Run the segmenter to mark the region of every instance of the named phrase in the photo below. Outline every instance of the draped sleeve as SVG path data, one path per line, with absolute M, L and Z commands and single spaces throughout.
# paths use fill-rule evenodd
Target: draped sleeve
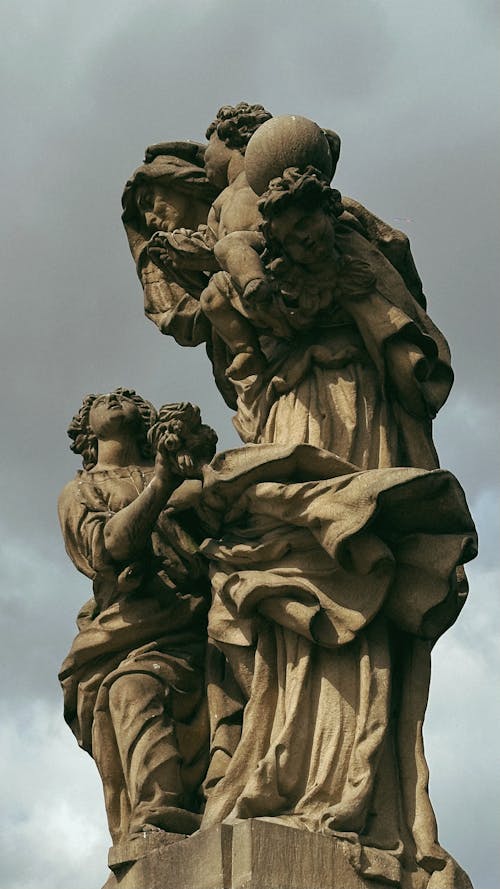
M 100 610 L 114 600 L 118 594 L 117 584 L 120 568 L 111 558 L 104 544 L 104 528 L 111 515 L 104 495 L 92 480 L 86 478 L 86 472 L 79 472 L 75 479 L 66 485 L 59 498 L 58 507 L 59 518 L 67 553 L 77 569 L 92 580 L 94 597 L 97 608 Z
M 369 354 L 377 369 L 386 394 L 391 400 L 409 464 L 431 469 L 439 465 L 431 434 L 431 421 L 446 401 L 453 382 L 450 353 L 446 339 L 408 290 L 401 276 L 377 248 L 357 233 L 339 230 L 338 242 L 346 261 L 346 271 L 335 297 L 354 321 Z
M 104 528 L 110 513 L 104 499 L 96 487 L 82 478 L 83 473 L 79 473 L 76 478 L 67 484 L 60 495 L 58 505 L 58 513 L 67 553 L 79 571 L 94 581 L 98 572 L 108 567 L 112 561 L 106 550 L 104 542 Z

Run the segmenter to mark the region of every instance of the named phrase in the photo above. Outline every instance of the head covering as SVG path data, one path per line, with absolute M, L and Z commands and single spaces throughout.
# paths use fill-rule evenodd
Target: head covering
M 126 183 L 122 197 L 122 217 L 132 255 L 137 264 L 149 238 L 144 221 L 144 215 L 138 206 L 136 197 L 137 189 L 142 186 L 157 181 L 179 192 L 190 196 L 195 203 L 206 203 L 207 211 L 218 193 L 206 178 L 203 164 L 204 146 L 194 142 L 166 142 L 146 148 L 146 162 L 138 167 Z M 183 222 L 186 227 L 191 227 L 189 215 Z

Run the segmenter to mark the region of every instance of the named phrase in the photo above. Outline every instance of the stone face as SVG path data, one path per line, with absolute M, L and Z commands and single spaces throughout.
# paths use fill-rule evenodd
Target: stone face
M 332 838 L 293 829 L 277 824 L 252 819 L 234 825 L 232 835 L 232 872 L 231 889 L 301 889 L 336 889 L 340 887 L 359 889 L 366 886 L 366 882 L 359 878 L 350 864 L 343 843 Z
M 94 597 L 78 615 L 79 632 L 61 671 L 66 717 L 81 746 L 93 756 L 101 774 L 111 836 L 109 889 L 359 889 L 365 885 L 406 889 L 470 889 L 470 880 L 438 842 L 421 731 L 428 699 L 432 645 L 456 620 L 468 592 L 462 565 L 476 554 L 476 532 L 458 481 L 439 466 L 432 438 L 432 420 L 448 396 L 453 379 L 447 342 L 430 318 L 406 236 L 330 186 L 340 152 L 340 137 L 302 117 L 273 118 L 261 105 L 222 106 L 206 133 L 208 144 L 170 142 L 152 146 L 124 189 L 123 220 L 143 291 L 147 317 L 184 347 L 206 343 L 218 388 L 229 406 L 244 446 L 214 456 L 216 437 L 191 404 L 167 404 L 158 410 L 128 389 L 86 398 L 68 431 L 84 468 L 60 495 L 60 519 L 69 556 L 93 583 Z
M 137 836 L 132 842 L 110 850 L 109 863 L 113 871 L 103 889 L 213 889 L 391 889 L 396 886 L 436 889 L 471 889 L 470 881 L 460 867 L 450 857 L 444 870 L 434 873 L 431 880 L 424 874 L 401 878 L 401 869 L 395 864 L 388 879 L 377 878 L 378 858 L 376 850 L 361 852 L 366 878 L 359 876 L 360 854 L 351 842 L 292 828 L 271 819 L 250 819 L 233 823 L 218 825 L 185 838 L 165 834 Z

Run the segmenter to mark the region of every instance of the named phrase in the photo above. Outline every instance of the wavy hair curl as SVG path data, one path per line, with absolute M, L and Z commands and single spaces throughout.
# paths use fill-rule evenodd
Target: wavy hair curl
M 252 105 L 245 102 L 240 102 L 235 106 L 225 105 L 218 110 L 217 115 L 206 131 L 206 138 L 209 139 L 214 132 L 218 137 L 228 148 L 240 150 L 241 155 L 245 153 L 246 147 L 252 135 L 263 123 L 272 118 L 272 114 L 259 104 Z
M 214 430 L 202 421 L 199 407 L 188 402 L 163 404 L 158 411 L 157 420 L 151 427 L 148 434 L 148 441 L 155 452 L 162 442 L 170 455 L 172 469 L 188 477 L 201 477 L 201 468 L 211 461 L 215 454 L 218 438 Z
M 271 231 L 271 222 L 291 207 L 299 205 L 306 213 L 321 208 L 334 222 L 342 214 L 343 208 L 340 191 L 331 188 L 320 171 L 310 165 L 302 170 L 296 167 L 290 167 L 285 170 L 282 176 L 272 180 L 258 203 L 258 207 L 263 219 L 259 227 L 271 249 L 274 241 Z
M 81 408 L 73 418 L 67 430 L 68 435 L 72 442 L 70 448 L 74 453 L 82 456 L 84 470 L 90 470 L 96 465 L 98 457 L 98 440 L 90 426 L 90 411 L 99 394 L 88 394 L 83 400 Z M 148 432 L 157 419 L 157 412 L 153 405 L 133 390 L 120 387 L 113 391 L 113 394 L 128 398 L 136 405 L 140 419 L 137 428 L 137 443 L 141 456 L 147 459 L 151 457 L 153 452 L 148 439 Z

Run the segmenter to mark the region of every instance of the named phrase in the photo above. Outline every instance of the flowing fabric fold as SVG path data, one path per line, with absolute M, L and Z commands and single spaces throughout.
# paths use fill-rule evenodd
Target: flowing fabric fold
M 449 857 L 438 844 L 435 820 L 427 790 L 427 774 L 421 730 L 427 700 L 430 650 L 438 635 L 456 618 L 464 602 L 463 590 L 456 585 L 456 567 L 476 555 L 476 533 L 460 485 L 448 471 L 401 468 L 357 471 L 334 455 L 307 445 L 256 445 L 220 455 L 206 472 L 203 503 L 211 508 L 214 533 L 201 547 L 211 566 L 213 600 L 209 618 L 209 636 L 226 660 L 226 676 L 238 677 L 238 665 L 254 657 L 251 685 L 246 690 L 240 685 L 240 730 L 219 743 L 219 734 L 237 722 L 238 708 L 233 694 L 229 717 L 222 707 L 224 679 L 218 676 L 219 710 L 211 716 L 212 751 L 219 751 L 210 764 L 203 828 L 233 818 L 271 817 L 312 830 L 332 833 L 346 840 L 370 875 L 389 880 L 406 870 L 419 875 L 410 886 L 425 886 L 423 875 L 444 867 Z

